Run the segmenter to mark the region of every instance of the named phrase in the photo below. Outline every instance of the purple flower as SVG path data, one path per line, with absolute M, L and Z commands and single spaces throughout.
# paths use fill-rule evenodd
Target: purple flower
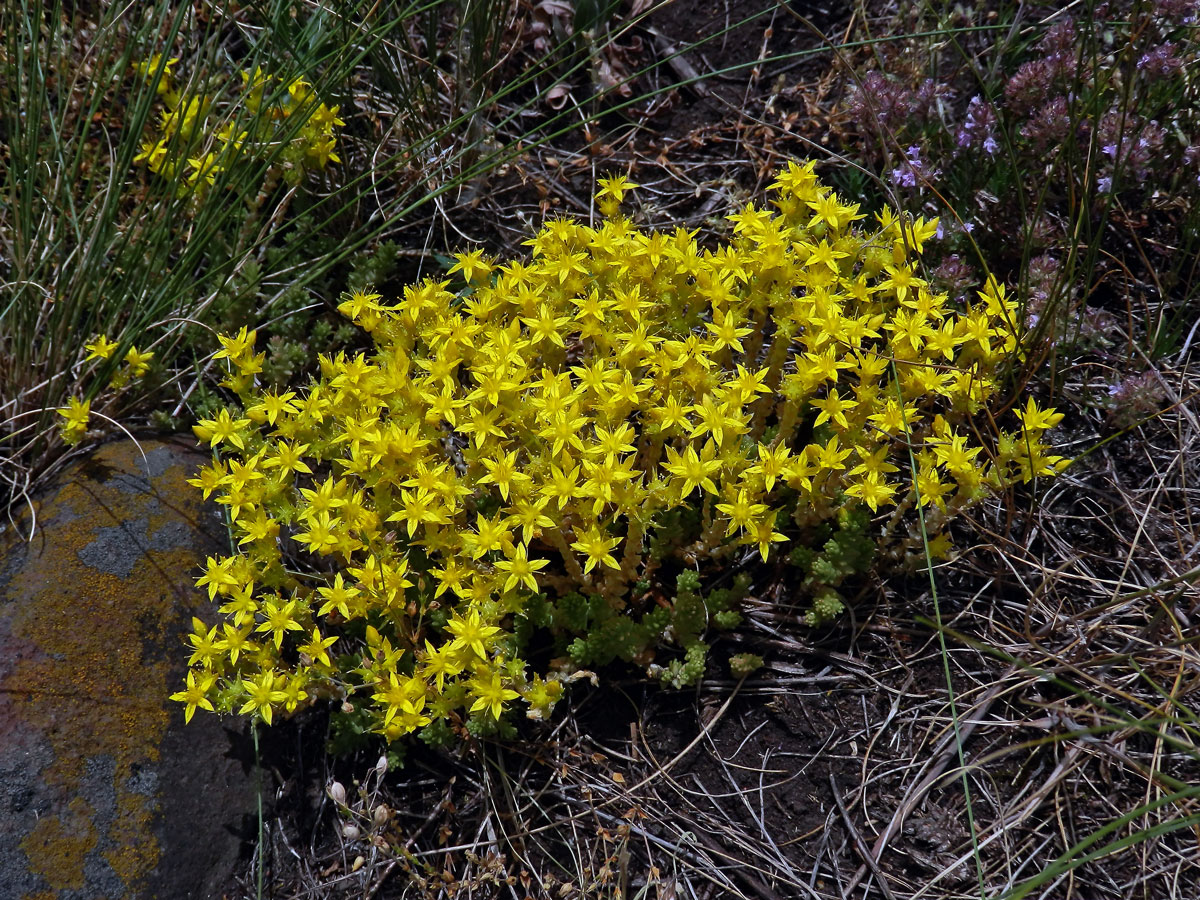
M 1061 143 L 1069 135 L 1072 122 L 1065 96 L 1060 96 L 1053 99 L 1040 108 L 1021 130 L 1022 135 L 1032 141 L 1037 147 L 1042 148 Z
M 985 102 L 981 96 L 976 95 L 969 101 L 965 121 L 958 127 L 955 137 L 958 147 L 968 147 L 981 146 L 988 155 L 994 155 L 999 147 L 995 138 L 996 116 L 991 106 Z
M 894 185 L 905 187 L 915 187 L 919 180 L 929 180 L 940 174 L 940 170 L 929 166 L 921 160 L 921 148 L 917 145 L 911 145 L 905 152 L 905 158 L 900 166 L 892 170 L 890 174 L 890 179 Z
M 1073 60 L 1076 50 L 1076 32 L 1073 20 L 1069 17 L 1063 17 L 1048 30 L 1039 43 L 1039 49 L 1048 56 L 1063 60 L 1069 59 Z
M 1128 427 L 1157 412 L 1166 401 L 1167 395 L 1160 376 L 1152 369 L 1137 375 L 1129 375 L 1108 388 L 1110 412 L 1113 422 L 1119 427 Z
M 1166 42 L 1143 55 L 1139 60 L 1138 67 L 1147 78 L 1156 79 L 1167 78 L 1181 71 L 1184 63 L 1176 56 L 1176 45 L 1172 42 Z
M 1100 193 L 1109 193 L 1112 189 L 1112 176 L 1102 176 L 1097 179 L 1097 191 Z
M 932 273 L 933 282 L 939 291 L 944 291 L 956 300 L 961 299 L 968 287 L 976 283 L 977 276 L 973 269 L 960 258 L 956 253 L 946 258 Z
M 1060 265 L 1057 259 L 1049 255 L 1044 254 L 1030 260 L 1027 270 L 1027 287 L 1029 302 L 1038 310 L 1042 309 L 1055 291 L 1059 277 L 1059 271 Z
M 1167 133 L 1156 121 L 1145 122 L 1135 115 L 1123 116 L 1113 110 L 1102 117 L 1096 128 L 1096 138 L 1106 156 L 1118 162 L 1125 171 L 1132 172 L 1135 180 L 1145 180 L 1151 168 L 1163 163 L 1161 152 Z
M 847 101 L 848 110 L 855 119 L 867 126 L 878 125 L 888 129 L 899 129 L 906 125 L 928 119 L 936 105 L 938 95 L 946 92 L 931 80 L 927 78 L 917 89 L 910 89 L 900 82 L 889 79 L 880 72 L 872 71 L 863 76 L 861 83 L 850 95 Z
M 1196 0 L 1156 0 L 1155 4 L 1154 15 L 1167 20 L 1174 24 L 1189 24 L 1195 21 L 1197 4 Z

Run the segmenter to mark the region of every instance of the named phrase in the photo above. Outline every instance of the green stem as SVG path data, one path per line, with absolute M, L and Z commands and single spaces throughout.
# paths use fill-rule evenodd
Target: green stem
M 264 823 L 262 769 L 259 742 L 258 723 L 256 719 L 251 723 L 251 727 L 255 756 L 258 831 L 258 857 L 256 869 L 256 900 L 262 900 L 264 876 L 265 830 Z

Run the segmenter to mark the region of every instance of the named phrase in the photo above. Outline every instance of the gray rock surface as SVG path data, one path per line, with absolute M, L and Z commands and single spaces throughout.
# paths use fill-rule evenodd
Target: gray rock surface
M 60 475 L 35 502 L 37 530 L 31 543 L 29 511 L 0 534 L 0 900 L 179 900 L 219 897 L 254 822 L 255 776 L 241 722 L 223 721 L 202 712 L 184 727 L 181 705 L 166 698 L 181 687 L 187 655 L 183 645 L 193 615 L 206 610 L 207 600 L 192 584 L 205 555 L 219 552 L 225 535 L 215 512 L 186 481 L 206 458 L 184 443 L 123 441 L 104 446 Z

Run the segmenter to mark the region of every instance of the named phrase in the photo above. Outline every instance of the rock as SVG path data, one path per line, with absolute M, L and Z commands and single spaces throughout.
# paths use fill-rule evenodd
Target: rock
M 156 441 L 105 444 L 89 458 L 68 468 L 33 504 L 37 527 L 31 542 L 29 508 L 0 534 L 0 900 L 177 900 L 219 897 L 256 822 L 255 772 L 242 725 L 200 713 L 185 728 L 181 705 L 166 698 L 181 687 L 187 656 L 184 643 L 194 613 L 211 620 L 207 598 L 193 587 L 199 563 L 228 544 L 218 517 L 186 481 L 207 457 L 181 444 Z

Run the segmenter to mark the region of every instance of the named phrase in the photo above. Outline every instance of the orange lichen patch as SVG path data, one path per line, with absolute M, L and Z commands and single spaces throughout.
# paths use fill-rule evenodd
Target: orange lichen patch
M 117 816 L 108 834 L 114 846 L 103 854 L 110 867 L 124 884 L 134 884 L 157 864 L 160 854 L 157 842 L 151 839 L 153 814 L 146 797 L 126 792 L 118 797 Z
M 13 601 L 8 640 L 21 649 L 0 688 L 17 699 L 10 711 L 23 731 L 39 735 L 50 747 L 52 762 L 40 772 L 40 783 L 66 812 L 42 817 L 21 843 L 31 867 L 53 890 L 81 889 L 89 853 L 93 865 L 106 863 L 133 896 L 157 863 L 161 852 L 153 830 L 157 800 L 139 777 L 156 762 L 169 719 L 167 693 L 180 676 L 182 636 L 196 602 L 191 580 L 200 557 L 190 523 L 200 512 L 185 481 L 189 474 L 164 445 L 148 443 L 142 447 L 154 456 L 149 480 L 139 450 L 125 443 L 101 448 L 89 462 L 67 474 L 68 484 L 38 506 L 39 534 L 4 590 Z
M 30 859 L 32 871 L 42 876 L 54 891 L 83 889 L 84 885 L 84 861 L 97 844 L 97 834 L 91 823 L 92 809 L 81 797 L 73 798 L 61 816 L 50 816 L 39 819 L 31 832 L 22 843 L 22 848 Z

